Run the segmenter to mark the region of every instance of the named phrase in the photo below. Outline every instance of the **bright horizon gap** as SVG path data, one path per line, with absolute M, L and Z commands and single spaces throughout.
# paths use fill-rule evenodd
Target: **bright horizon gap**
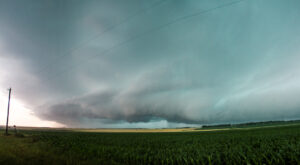
M 13 126 L 14 125 L 27 127 L 25 126 L 32 127 L 64 127 L 64 125 L 55 122 L 49 121 L 45 121 L 41 120 L 32 114 L 32 113 L 29 109 L 25 107 L 23 103 L 14 98 L 13 92 L 14 92 L 12 88 L 11 102 L 10 107 L 9 122 L 9 126 Z M 0 93 L 0 103 L 1 107 L 0 116 L 1 116 L 0 121 L 0 125 L 6 126 L 7 113 L 8 95 L 7 93 L 7 99 L 4 94 L 5 93 Z M 32 123 L 28 124 L 28 122 L 29 121 Z

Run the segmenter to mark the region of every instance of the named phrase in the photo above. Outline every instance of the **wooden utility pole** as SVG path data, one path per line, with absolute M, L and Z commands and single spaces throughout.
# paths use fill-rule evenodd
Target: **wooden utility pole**
M 11 88 L 7 89 L 9 90 L 8 103 L 7 115 L 6 128 L 6 135 L 8 135 L 8 128 L 9 114 L 10 104 L 11 92 Z

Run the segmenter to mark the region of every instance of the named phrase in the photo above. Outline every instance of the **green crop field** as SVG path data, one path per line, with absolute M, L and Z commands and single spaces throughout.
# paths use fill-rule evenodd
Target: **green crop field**
M 117 164 L 187 164 L 300 164 L 300 124 L 292 125 L 242 129 L 237 129 L 218 131 L 181 132 L 145 133 L 100 133 L 68 131 L 42 130 L 21 130 L 18 136 L 13 135 L 5 136 L 1 132 L 0 141 L 0 164 L 100 164 L 106 164 L 110 165 Z

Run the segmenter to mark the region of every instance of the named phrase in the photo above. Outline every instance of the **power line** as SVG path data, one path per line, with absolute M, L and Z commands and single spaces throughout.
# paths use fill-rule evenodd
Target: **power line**
M 6 128 L 6 135 L 8 135 L 8 129 L 9 115 L 10 106 L 11 92 L 11 88 L 7 89 L 9 90 L 8 102 L 7 115 Z
M 230 3 L 225 3 L 215 7 L 208 9 L 200 11 L 183 16 L 177 18 L 163 24 L 155 27 L 137 35 L 131 37 L 126 40 L 115 45 L 103 51 L 100 55 L 104 55 L 117 48 L 122 46 L 126 44 L 142 37 L 149 34 L 160 30 L 164 28 L 179 22 L 187 19 L 201 15 L 216 10 L 234 5 L 242 2 L 247 0 L 237 0 L 239 1 L 228 2 Z M 85 61 L 81 61 L 81 63 L 74 66 L 74 65 L 70 67 L 66 68 L 67 69 L 63 71 L 65 72 L 60 72 L 57 74 L 55 74 L 53 78 L 58 76 L 66 72 L 68 68 L 69 69 L 71 69 L 73 67 L 77 67 L 83 64 L 84 62 Z M 89 60 L 96 57 L 100 54 L 94 54 L 93 56 L 89 58 Z M 49 77 L 48 79 L 45 80 L 49 80 Z M 88 60 L 84 60 L 87 61 L 89 61 Z
M 158 0 L 150 6 L 148 8 L 139 10 L 133 14 L 129 16 L 122 21 L 110 27 L 88 39 L 82 42 L 77 46 L 72 48 L 68 51 L 59 56 L 54 56 L 56 57 L 54 61 L 54 62 L 57 61 L 63 57 L 68 55 L 76 51 L 77 51 L 82 48 L 87 44 L 94 40 L 95 40 L 108 32 L 109 32 L 117 28 L 117 27 L 122 25 L 136 17 L 141 16 L 139 15 L 145 12 L 162 4 L 163 3 L 169 1 L 167 0 Z M 43 67 L 37 74 L 41 73 L 48 69 L 51 65 L 51 63 L 49 63 Z

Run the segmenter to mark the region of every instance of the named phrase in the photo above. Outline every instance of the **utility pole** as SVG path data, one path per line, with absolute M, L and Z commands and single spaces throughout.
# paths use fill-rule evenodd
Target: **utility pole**
M 8 135 L 8 128 L 9 114 L 10 104 L 11 92 L 11 88 L 7 89 L 9 90 L 8 103 L 7 115 L 6 128 L 6 135 Z

